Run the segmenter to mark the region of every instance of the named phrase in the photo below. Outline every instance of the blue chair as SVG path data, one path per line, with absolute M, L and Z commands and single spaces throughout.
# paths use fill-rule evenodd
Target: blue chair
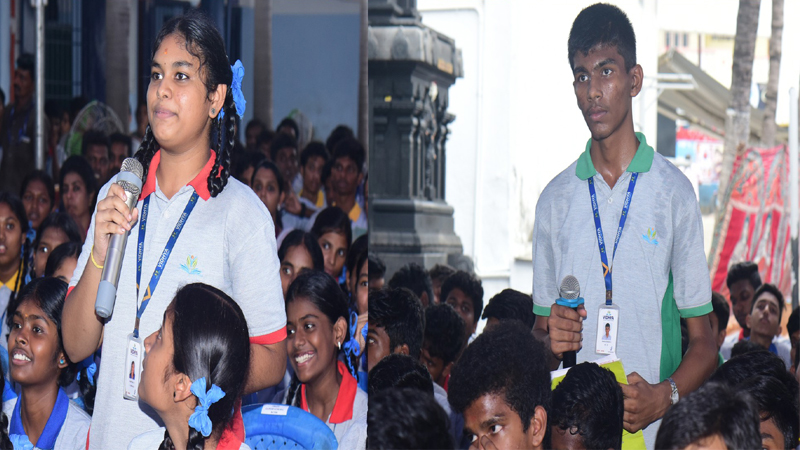
M 266 404 L 253 404 L 242 407 L 242 414 L 246 437 L 245 442 L 252 450 L 338 450 L 338 443 L 332 430 L 321 420 L 312 414 L 292 405 Z

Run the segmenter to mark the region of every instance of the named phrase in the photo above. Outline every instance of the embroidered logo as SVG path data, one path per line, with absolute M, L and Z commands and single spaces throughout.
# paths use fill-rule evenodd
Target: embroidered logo
M 181 268 L 190 275 L 200 275 L 201 271 L 197 269 L 197 259 L 194 255 L 187 257 L 186 264 L 181 264 Z
M 642 237 L 645 241 L 656 246 L 658 245 L 658 241 L 656 239 L 656 230 L 652 229 L 653 228 L 648 228 L 646 234 L 643 234 Z

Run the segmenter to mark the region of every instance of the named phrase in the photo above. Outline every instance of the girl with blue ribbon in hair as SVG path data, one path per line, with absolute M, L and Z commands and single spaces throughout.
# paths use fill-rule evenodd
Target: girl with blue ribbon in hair
M 139 391 L 141 399 L 157 412 L 165 426 L 134 438 L 129 445 L 129 450 L 216 449 L 223 431 L 232 422 L 234 405 L 239 401 L 245 386 L 250 355 L 248 329 L 244 314 L 235 301 L 218 289 L 201 283 L 194 283 L 181 288 L 164 314 L 161 328 L 145 339 L 146 354 Z M 236 449 L 250 449 L 245 444 L 239 443 Z
M 325 422 L 334 433 L 341 449 L 365 449 L 367 433 L 367 394 L 360 388 L 345 364 L 337 359 L 349 341 L 348 326 L 348 308 L 346 296 L 333 278 L 325 272 L 309 270 L 300 274 L 289 287 L 286 297 L 287 329 L 288 333 L 287 348 L 294 373 L 289 388 L 277 394 L 273 402 L 297 406 L 313 414 Z
M 284 376 L 286 365 L 286 326 L 274 224 L 267 209 L 250 188 L 230 176 L 231 154 L 234 145 L 236 117 L 244 114 L 246 103 L 241 87 L 245 69 L 240 61 L 231 64 L 226 54 L 225 45 L 213 22 L 199 9 L 192 9 L 165 22 L 154 43 L 147 94 L 148 128 L 135 158 L 142 164 L 144 172 L 142 189 L 135 207 L 127 208 L 125 191 L 113 179 L 100 190 L 94 217 L 70 285 L 75 287 L 66 299 L 64 330 L 66 350 L 72 360 L 81 361 L 102 347 L 102 368 L 98 375 L 89 450 L 103 450 L 127 445 L 136 436 L 159 425 L 138 401 L 143 339 L 158 330 L 167 307 L 183 285 L 200 282 L 213 286 L 236 300 L 250 325 L 249 332 L 251 356 L 248 371 L 246 391 L 251 393 L 276 385 Z M 129 234 L 120 269 L 112 318 L 106 321 L 95 314 L 95 302 L 111 235 Z M 234 423 L 221 436 L 222 447 L 245 438 L 239 405 L 235 406 Z
M 62 310 L 68 284 L 54 277 L 35 278 L 21 290 L 16 302 L 10 305 L 9 336 L 10 378 L 21 387 L 19 398 L 3 402 L 3 411 L 10 419 L 8 427 L 10 438 L 16 450 L 31 449 L 75 450 L 85 448 L 91 417 L 77 405 L 70 401 L 63 388 L 71 384 L 75 377 L 76 367 L 65 354 L 62 344 L 61 331 Z

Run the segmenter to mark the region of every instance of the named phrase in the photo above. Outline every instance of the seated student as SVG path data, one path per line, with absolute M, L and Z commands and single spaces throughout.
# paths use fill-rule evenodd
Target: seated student
M 750 312 L 746 319 L 747 324 L 750 329 L 750 340 L 762 346 L 778 356 L 784 361 L 787 371 L 791 366 L 791 347 L 784 339 L 779 339 L 781 318 L 784 307 L 784 300 L 783 295 L 777 287 L 769 283 L 765 283 L 756 291 Z
M 250 358 L 250 349 L 247 323 L 244 314 L 236 302 L 219 289 L 200 283 L 193 283 L 179 289 L 164 314 L 161 327 L 144 340 L 145 355 L 138 392 L 141 400 L 154 409 L 165 426 L 139 435 L 130 442 L 128 450 L 201 448 L 211 450 L 217 448 L 223 430 L 231 424 L 234 409 L 244 390 Z M 247 445 L 240 443 L 236 448 L 250 450 Z
M 279 209 L 285 198 L 284 182 L 281 173 L 275 165 L 268 161 L 263 161 L 254 169 L 251 181 L 251 186 L 253 190 L 265 206 L 269 212 L 275 227 L 276 238 L 282 234 L 284 230 L 282 213 Z M 287 233 L 295 227 L 287 227 Z
M 429 373 L 423 365 L 417 360 L 407 355 L 401 354 L 391 354 L 382 359 L 369 373 L 369 397 L 372 398 L 374 394 L 386 389 L 394 389 L 413 388 L 428 394 L 434 396 L 434 384 Z M 437 401 L 446 411 L 449 410 L 449 403 L 445 409 L 437 397 Z M 446 394 L 444 398 L 446 405 L 447 403 Z
M 584 362 L 571 368 L 559 385 L 553 391 L 551 413 L 549 417 L 551 445 L 553 449 L 621 449 L 622 441 L 624 407 L 622 391 L 612 372 L 601 367 L 594 363 Z
M 512 289 L 505 289 L 493 297 L 489 301 L 483 311 L 482 318 L 487 320 L 484 330 L 488 330 L 498 325 L 500 322 L 508 320 L 517 320 L 521 321 L 532 329 L 536 318 L 533 312 L 533 301 L 531 296 Z
M 45 266 L 44 277 L 54 277 L 68 283 L 71 279 L 77 265 L 77 261 L 82 249 L 80 242 L 65 242 L 54 249 L 48 258 L 47 265 Z
M 26 255 L 30 253 L 31 243 L 28 237 L 28 221 L 25 214 L 25 209 L 22 202 L 16 195 L 6 192 L 0 192 L 0 237 L 4 250 L 0 255 L 0 336 L 6 337 L 8 333 L 7 322 L 7 306 L 12 303 L 16 295 L 24 285 L 29 269 L 29 259 Z M 6 339 L 0 339 L 0 346 L 5 348 L 7 343 Z
M 448 418 L 444 410 L 428 395 L 419 395 L 415 388 L 403 388 L 401 389 L 385 389 L 370 397 L 370 406 L 368 414 L 369 439 L 368 448 L 378 450 L 409 449 L 423 449 L 438 450 L 454 448 L 452 437 L 448 432 Z
M 332 277 L 320 271 L 309 271 L 300 275 L 290 286 L 286 299 L 287 329 L 287 349 L 294 375 L 288 389 L 277 394 L 273 402 L 283 403 L 300 407 L 326 422 L 335 435 L 341 449 L 364 449 L 367 435 L 367 394 L 357 386 L 357 381 L 350 373 L 344 363 L 338 360 L 339 353 L 349 338 L 347 325 L 348 315 L 347 301 L 344 293 Z
M 746 317 L 750 313 L 755 291 L 763 284 L 756 264 L 752 262 L 747 261 L 735 264 L 729 269 L 726 280 L 726 284 L 730 292 L 730 299 L 734 315 L 741 329 L 738 333 L 727 337 L 720 348 L 720 352 L 725 359 L 731 359 L 731 350 L 736 343 L 750 336 L 750 330 L 746 322 Z
M 352 240 L 352 232 L 349 219 L 345 213 L 337 207 L 328 207 L 318 213 L 310 231 L 317 239 L 324 257 L 324 270 L 341 284 L 345 282 L 346 275 L 344 271 L 345 262 Z
M 73 219 L 67 213 L 61 212 L 55 212 L 48 215 L 41 224 L 36 239 L 33 243 L 33 268 L 34 276 L 43 276 L 50 253 L 57 247 L 66 242 L 74 242 L 81 244 L 84 238 L 84 236 Z
M 672 450 L 685 449 L 751 449 L 760 448 L 760 439 L 758 425 L 759 417 L 755 403 L 750 395 L 733 389 L 721 383 L 706 383 L 668 409 L 659 428 L 655 443 L 655 448 Z
M 284 189 L 287 191 L 293 188 L 295 178 L 299 176 L 298 166 L 299 162 L 297 147 L 297 142 L 293 136 L 279 131 L 270 143 L 270 159 L 278 168 L 285 183 Z M 298 179 L 298 183 L 303 182 Z
M 332 175 L 333 160 L 328 160 L 323 167 L 321 175 L 321 181 L 326 197 L 326 203 L 329 205 L 333 205 L 336 201 L 336 195 L 332 185 Z
M 355 134 L 351 128 L 345 125 L 340 124 L 331 132 L 326 140 L 325 145 L 326 148 L 329 153 L 332 153 L 336 145 L 341 141 L 347 138 L 355 138 Z
M 385 283 L 385 276 L 386 268 L 384 262 L 375 254 L 369 251 L 368 257 L 369 265 L 368 263 L 369 273 L 369 292 L 371 292 L 382 289 Z
M 434 293 L 434 303 L 441 303 L 444 301 L 441 297 L 441 288 L 445 279 L 456 272 L 454 268 L 445 264 L 436 264 L 428 272 L 432 282 Z
M 453 307 L 459 315 L 463 318 L 466 325 L 464 340 L 465 344 L 469 343 L 476 330 L 477 324 L 480 318 L 483 307 L 483 290 L 481 280 L 471 273 L 459 270 L 455 273 L 446 279 L 442 286 L 441 295 L 445 302 Z
M 324 268 L 324 261 L 322 252 L 319 245 L 312 234 L 299 230 L 292 230 L 283 240 L 278 251 L 278 257 L 280 261 L 280 276 L 284 298 L 286 297 L 290 284 L 296 279 L 298 275 L 308 270 L 317 270 L 322 271 Z
M 302 203 L 302 210 L 299 215 L 302 217 L 309 217 L 315 212 L 328 206 L 326 200 L 325 191 L 322 185 L 321 178 L 322 170 L 325 164 L 329 159 L 329 155 L 323 143 L 314 141 L 308 144 L 303 150 L 300 155 L 300 173 L 302 177 L 302 188 L 298 193 L 300 202 Z
M 430 306 L 425 311 L 425 323 L 424 336 L 420 359 L 430 373 L 436 385 L 435 390 L 438 394 L 446 396 L 444 387 L 454 365 L 464 346 L 463 340 L 465 324 L 462 318 L 450 305 L 444 304 Z
M 75 155 L 68 158 L 62 166 L 59 174 L 60 178 L 59 182 L 61 199 L 64 207 L 59 209 L 66 212 L 76 223 L 84 240 L 89 228 L 95 204 L 97 189 L 97 183 L 91 166 L 83 157 Z
M 366 345 L 368 358 L 368 373 L 379 362 L 389 354 L 398 353 L 408 355 L 415 359 L 419 359 L 423 339 L 424 317 L 420 302 L 412 292 L 404 288 L 389 288 L 374 292 L 369 295 L 369 315 L 368 332 Z
M 131 137 L 120 133 L 114 133 L 109 138 L 110 145 L 109 150 L 109 178 L 119 173 L 123 162 L 127 158 L 133 156 L 133 143 Z
M 724 359 L 721 353 L 719 353 L 726 337 L 726 331 L 730 315 L 730 308 L 726 300 L 723 295 L 716 291 L 712 293 L 712 305 L 713 309 L 712 314 L 709 314 L 709 319 L 711 324 L 712 332 L 718 351 L 718 365 L 724 364 Z
M 358 314 L 366 313 L 367 300 L 364 298 L 363 309 L 354 307 L 356 299 L 356 291 L 360 280 L 360 276 L 363 268 L 365 292 L 367 287 L 366 285 L 368 277 L 367 272 L 368 268 L 365 264 L 367 260 L 368 242 L 368 235 L 365 234 L 354 240 L 349 249 L 345 261 L 346 281 L 345 286 L 351 300 L 351 309 L 358 309 Z
M 290 117 L 286 117 L 279 123 L 276 129 L 278 133 L 283 133 L 288 135 L 295 139 L 300 139 L 300 133 L 299 128 L 297 122 Z
M 419 299 L 423 307 L 426 308 L 434 304 L 433 299 L 433 290 L 430 278 L 426 270 L 417 263 L 411 262 L 398 269 L 389 281 L 389 288 L 406 288 L 413 292 Z
M 109 148 L 110 144 L 107 136 L 100 131 L 94 130 L 89 130 L 83 134 L 81 146 L 81 154 L 91 166 L 97 185 L 102 187 L 110 179 L 109 172 L 110 163 Z
M 252 178 L 254 170 L 260 163 L 267 158 L 261 153 L 253 152 L 251 153 L 245 153 L 240 159 L 237 165 L 234 173 L 234 177 L 241 182 L 251 188 L 252 188 Z
M 77 405 L 72 403 L 62 388 L 68 385 L 74 380 L 76 368 L 63 349 L 61 330 L 62 309 L 67 291 L 67 283 L 57 279 L 45 277 L 34 279 L 21 290 L 14 304 L 9 305 L 10 316 L 7 320 L 11 330 L 8 338 L 10 362 L 9 376 L 20 388 L 19 398 L 4 402 L 3 411 L 10 419 L 9 434 L 17 449 L 32 444 L 39 449 L 85 449 L 91 418 Z
M 256 118 L 252 118 L 246 125 L 245 131 L 246 149 L 247 152 L 253 152 L 257 151 L 257 140 L 259 135 L 267 128 L 262 121 Z
M 54 183 L 50 175 L 43 171 L 35 170 L 25 177 L 20 188 L 20 197 L 22 200 L 30 226 L 30 229 L 37 230 L 46 217 L 55 209 L 56 196 Z
M 275 137 L 276 133 L 270 130 L 264 130 L 258 135 L 256 143 L 256 153 L 259 153 L 265 157 L 266 159 L 271 160 L 271 155 L 270 146 L 272 141 Z
M 485 449 L 492 445 L 498 449 L 541 449 L 546 447 L 545 437 L 548 431 L 548 418 L 551 408 L 551 382 L 547 364 L 548 355 L 543 345 L 520 323 L 509 322 L 506 326 L 500 327 L 480 335 L 467 347 L 453 370 L 449 385 L 448 398 L 453 409 L 464 416 L 464 434 L 469 440 L 470 446 Z
M 366 153 L 363 147 L 356 139 L 348 138 L 343 140 L 336 144 L 331 159 L 333 163 L 331 175 L 332 181 L 332 188 L 335 192 L 335 200 L 334 206 L 338 206 L 347 213 L 352 223 L 353 236 L 357 237 L 367 232 L 367 214 L 363 209 L 363 205 L 359 204 L 356 197 L 359 185 L 364 181 L 364 165 L 366 157 Z

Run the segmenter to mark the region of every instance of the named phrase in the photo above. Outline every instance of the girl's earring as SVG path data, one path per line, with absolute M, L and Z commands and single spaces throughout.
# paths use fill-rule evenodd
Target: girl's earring
M 211 112 L 213 116 L 215 113 L 215 108 L 212 108 Z
M 341 342 L 339 341 L 337 341 L 337 346 L 340 351 L 341 349 Z
M 63 358 L 60 359 L 60 364 L 64 364 L 65 363 L 65 359 Z

